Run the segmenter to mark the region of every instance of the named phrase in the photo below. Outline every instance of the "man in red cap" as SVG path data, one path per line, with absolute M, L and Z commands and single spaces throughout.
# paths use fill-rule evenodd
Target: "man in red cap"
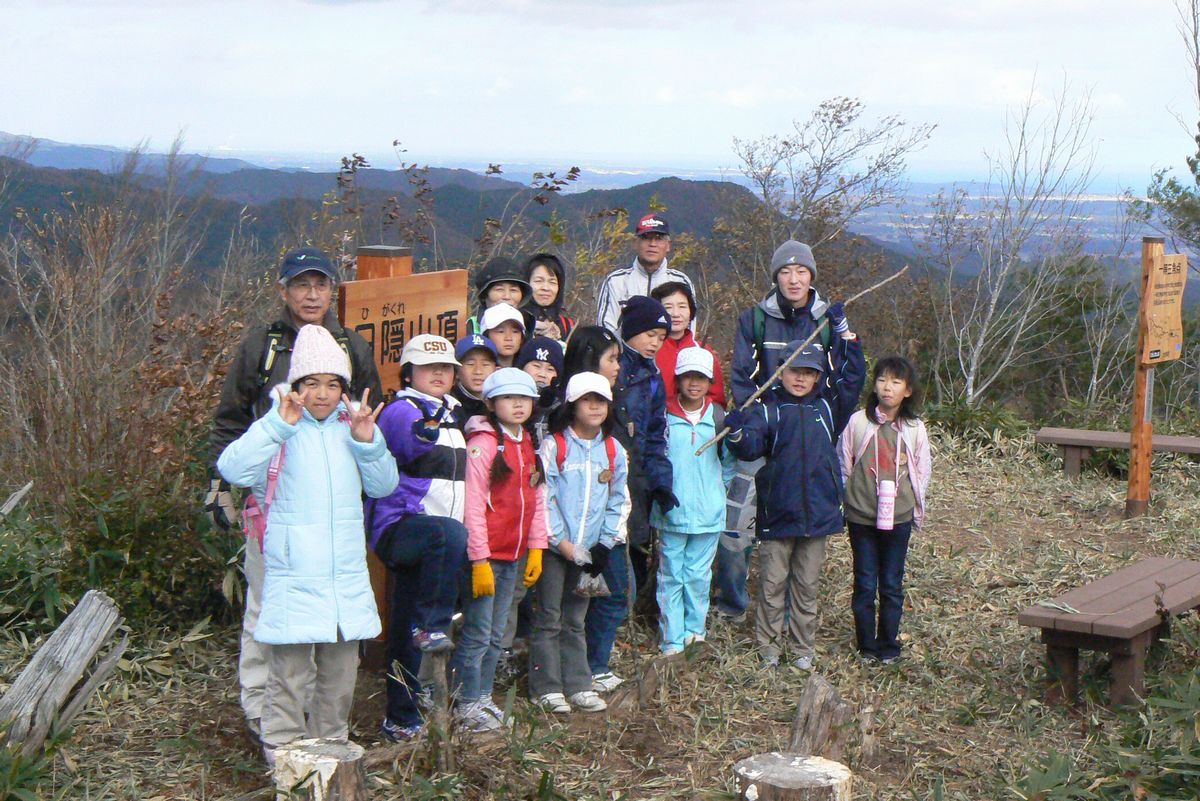
M 666 282 L 680 282 L 685 284 L 694 292 L 694 288 L 689 277 L 681 271 L 669 268 L 667 259 L 671 246 L 669 222 L 660 213 L 648 213 L 640 218 L 635 228 L 635 241 L 636 257 L 630 267 L 616 270 L 609 274 L 601 285 L 598 295 L 597 323 L 615 333 L 619 330 L 619 320 L 622 310 L 630 297 L 640 295 L 648 297 L 653 289 Z

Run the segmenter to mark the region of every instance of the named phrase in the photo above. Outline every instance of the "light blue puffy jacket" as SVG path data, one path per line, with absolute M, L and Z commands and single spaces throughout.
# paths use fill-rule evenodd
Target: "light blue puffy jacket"
M 373 497 L 385 497 L 398 486 L 398 469 L 377 426 L 372 443 L 358 443 L 351 436 L 344 404 L 323 421 L 318 421 L 305 410 L 296 425 L 288 425 L 279 415 L 277 404 L 223 451 L 216 464 L 221 475 L 231 484 L 251 487 L 261 507 L 264 503 L 269 463 L 284 443 L 284 459 L 269 512 L 264 540 L 265 581 L 255 639 L 266 644 L 324 643 L 359 640 L 376 637 L 382 631 L 368 574 L 361 492 Z
M 661 531 L 682 534 L 714 533 L 724 530 L 726 517 L 726 487 L 736 471 L 736 460 L 727 448 L 716 444 L 699 456 L 694 455 L 700 446 L 717 434 L 713 404 L 706 399 L 699 422 L 693 425 L 675 397 L 667 405 L 667 435 L 668 453 L 672 464 L 673 492 L 680 504 L 664 515 L 655 503 L 650 523 Z
M 567 447 L 561 471 L 558 466 L 558 444 L 555 436 L 547 436 L 542 443 L 540 453 L 546 477 L 546 511 L 549 546 L 557 550 L 560 542 L 568 540 L 586 552 L 598 543 L 610 548 L 624 541 L 631 499 L 627 490 L 628 462 L 624 448 L 614 439 L 614 469 L 607 482 L 600 482 L 601 475 L 608 470 L 608 459 L 604 435 L 589 440 L 582 439 L 569 427 L 563 432 Z M 575 561 L 582 563 L 580 554 Z

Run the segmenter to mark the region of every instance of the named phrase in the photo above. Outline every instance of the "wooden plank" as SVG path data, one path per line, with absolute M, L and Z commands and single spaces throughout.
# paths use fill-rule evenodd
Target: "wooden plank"
M 1125 432 L 1118 432 L 1044 427 L 1035 434 L 1035 442 L 1041 444 L 1063 446 L 1097 448 L 1130 449 L 1130 435 Z M 1152 439 L 1153 450 L 1157 452 L 1169 452 L 1191 454 L 1200 454 L 1200 437 L 1180 436 L 1154 435 Z
M 1094 621 L 1093 633 L 1104 636 L 1131 637 L 1158 626 L 1161 622 L 1158 612 L 1158 588 L 1154 586 L 1145 597 L 1116 614 Z M 1170 615 L 1176 615 L 1200 605 L 1200 573 L 1183 580 L 1170 583 L 1162 593 L 1162 604 Z
M 1080 614 L 1068 615 L 1056 619 L 1055 628 L 1059 630 L 1097 632 L 1098 623 L 1115 632 L 1125 632 L 1117 636 L 1129 636 L 1152 627 L 1156 624 L 1157 616 L 1154 612 L 1154 596 L 1160 592 L 1158 582 L 1170 587 L 1181 582 L 1185 582 L 1200 574 L 1200 564 L 1181 560 L 1157 573 L 1121 588 L 1083 603 L 1065 602 L 1079 610 Z
M 1043 629 L 1041 638 L 1043 643 L 1049 647 L 1053 646 L 1103 652 L 1111 654 L 1125 654 L 1131 652 L 1130 640 L 1126 638 L 1105 637 L 1087 633 L 1071 632 Z
M 1145 666 L 1146 654 L 1151 635 L 1147 632 L 1137 636 L 1131 643 L 1131 653 L 1113 656 L 1110 678 L 1110 702 L 1115 705 L 1126 705 L 1136 703 L 1139 697 L 1145 696 Z
M 1171 565 L 1183 561 L 1160 557 L 1150 557 L 1070 591 L 1053 599 L 1055 602 L 1083 610 L 1084 606 L 1095 600 L 1123 590 L 1148 577 L 1158 575 Z M 1059 621 L 1069 621 L 1080 616 L 1037 605 L 1026 608 L 1017 616 L 1020 625 L 1060 628 L 1064 630 L 1091 631 L 1091 626 L 1070 625 L 1058 626 Z

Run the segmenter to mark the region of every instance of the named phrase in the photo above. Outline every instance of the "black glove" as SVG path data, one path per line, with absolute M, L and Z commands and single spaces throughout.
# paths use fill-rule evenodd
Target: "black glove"
M 415 437 L 427 442 L 436 442 L 439 434 L 440 425 L 443 421 L 443 413 L 446 408 L 446 402 L 445 399 L 437 410 L 430 412 L 424 412 L 421 417 L 413 422 L 412 431 Z
M 227 531 L 234 527 L 233 521 L 236 516 L 230 485 L 224 480 L 220 478 L 212 478 L 204 500 L 205 504 L 204 510 L 210 522 L 214 527 Z
M 557 382 L 553 382 L 541 390 L 538 398 L 536 404 L 539 408 L 549 409 L 555 405 L 558 399 Z
M 584 565 L 581 569 L 586 573 L 592 576 L 596 576 L 601 574 L 607 565 L 610 557 L 611 549 L 607 546 L 598 543 L 589 550 L 591 560 L 590 564 Z
M 840 334 L 845 333 L 849 331 L 849 325 L 844 312 L 844 303 L 838 302 L 833 304 L 828 308 L 827 313 L 831 326 L 834 332 Z
M 679 506 L 679 501 L 670 489 L 663 487 L 659 487 L 651 492 L 651 498 L 653 502 L 658 504 L 660 511 L 664 514 Z
M 729 429 L 731 434 L 737 432 L 744 426 L 746 418 L 746 412 L 736 408 L 726 413 L 724 424 Z

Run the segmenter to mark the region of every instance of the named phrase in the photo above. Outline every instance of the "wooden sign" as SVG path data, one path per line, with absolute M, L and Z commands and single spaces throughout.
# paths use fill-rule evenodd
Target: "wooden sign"
M 1154 364 L 1179 359 L 1182 353 L 1183 339 L 1182 309 L 1188 269 L 1187 257 L 1183 254 L 1159 255 L 1149 263 L 1149 274 L 1141 304 L 1142 314 L 1142 324 L 1145 328 L 1141 360 L 1143 364 Z
M 367 280 L 412 275 L 413 262 L 412 249 L 407 247 L 378 245 L 380 246 L 360 246 L 356 248 L 356 271 L 355 280 Z
M 400 388 L 400 357 L 404 344 L 415 335 L 430 333 L 440 335 L 454 342 L 466 331 L 467 311 L 468 273 L 462 269 L 347 282 L 339 290 L 339 315 L 342 325 L 359 333 L 373 349 L 385 397 L 389 397 Z

